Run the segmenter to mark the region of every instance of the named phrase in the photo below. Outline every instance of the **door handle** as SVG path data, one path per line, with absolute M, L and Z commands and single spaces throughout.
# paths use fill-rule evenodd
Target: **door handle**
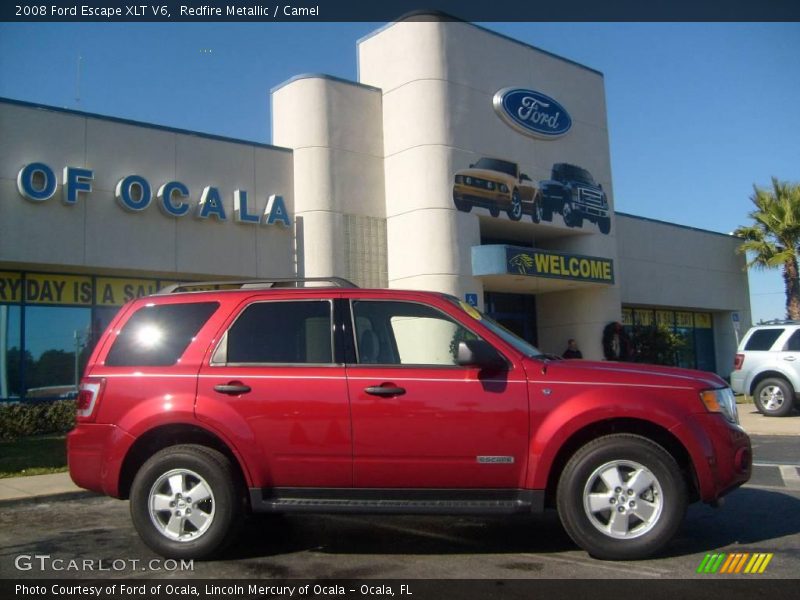
M 364 391 L 368 394 L 378 396 L 392 396 L 401 395 L 405 394 L 406 390 L 402 387 L 386 386 L 372 386 L 364 388 Z
M 220 393 L 228 395 L 238 395 L 247 393 L 251 391 L 251 387 L 246 385 L 239 382 L 231 382 L 227 384 L 221 384 L 214 386 L 214 390 Z
M 792 356 L 785 356 L 784 359 L 786 361 L 795 361 L 796 359 L 796 357 Z

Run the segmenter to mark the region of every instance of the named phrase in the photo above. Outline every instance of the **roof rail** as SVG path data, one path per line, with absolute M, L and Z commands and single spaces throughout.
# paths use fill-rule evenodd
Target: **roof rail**
M 337 277 L 310 277 L 306 278 L 279 278 L 219 281 L 201 281 L 178 283 L 165 287 L 158 291 L 157 295 L 164 295 L 183 292 L 234 289 L 265 289 L 288 288 L 323 287 L 355 288 L 359 287 L 347 279 Z M 328 285 L 304 285 L 309 283 L 319 283 Z
M 795 324 L 800 324 L 800 321 L 796 320 L 786 319 L 772 319 L 774 320 L 762 321 L 756 324 L 759 325 L 774 325 Z

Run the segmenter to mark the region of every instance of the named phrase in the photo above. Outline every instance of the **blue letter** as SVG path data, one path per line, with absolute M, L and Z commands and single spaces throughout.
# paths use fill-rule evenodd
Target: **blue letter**
M 77 201 L 79 192 L 84 192 L 88 193 L 92 191 L 91 182 L 93 179 L 93 171 L 88 169 L 72 167 L 65 167 L 63 172 L 64 176 L 63 183 L 63 202 L 68 205 L 75 204 Z
M 187 203 L 181 202 L 177 204 L 173 204 L 173 197 L 187 198 L 190 194 L 188 189 L 182 182 L 172 181 L 161 186 L 158 191 L 157 196 L 160 202 L 159 206 L 164 214 L 175 217 L 180 217 L 184 215 L 189 211 L 190 207 Z
M 42 163 L 31 163 L 20 170 L 17 179 L 17 187 L 20 194 L 25 198 L 32 201 L 43 201 L 47 200 L 53 196 L 55 192 L 57 184 L 56 178 L 54 173 L 50 167 Z M 38 173 L 43 181 L 38 190 L 34 185 L 34 178 Z
M 218 191 L 216 187 L 207 186 L 203 190 L 199 204 L 198 218 L 205 219 L 214 214 L 221 222 L 227 220 L 222 202 Z
M 291 227 L 291 220 L 287 212 L 282 196 L 278 195 L 270 195 L 265 211 L 266 224 L 271 225 L 277 221 L 287 227 Z
M 249 214 L 247 208 L 247 192 L 243 190 L 234 190 L 234 212 L 236 221 L 242 223 L 258 224 L 260 220 L 260 216 L 253 214 Z
M 136 175 L 130 175 L 119 181 L 116 187 L 116 197 L 121 206 L 128 211 L 137 212 L 141 211 L 147 208 L 151 201 L 151 189 L 148 182 L 143 177 Z M 138 200 L 134 197 L 133 190 L 134 186 L 139 188 Z

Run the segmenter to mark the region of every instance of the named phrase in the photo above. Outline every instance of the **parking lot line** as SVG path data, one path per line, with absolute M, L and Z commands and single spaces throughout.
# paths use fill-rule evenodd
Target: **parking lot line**
M 795 466 L 779 465 L 779 469 L 785 485 L 787 488 L 795 490 L 800 490 L 800 474 L 798 474 L 798 468 Z

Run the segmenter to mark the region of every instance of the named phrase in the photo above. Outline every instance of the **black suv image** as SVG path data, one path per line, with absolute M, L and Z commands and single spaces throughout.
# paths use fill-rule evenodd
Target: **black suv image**
M 607 197 L 600 184 L 596 183 L 590 173 L 581 167 L 565 163 L 557 163 L 552 166 L 551 179 L 540 182 L 540 189 L 542 205 L 542 219 L 550 222 L 554 212 L 560 212 L 567 227 L 582 227 L 584 219 L 597 223 L 601 233 L 608 234 L 610 230 L 610 218 Z

